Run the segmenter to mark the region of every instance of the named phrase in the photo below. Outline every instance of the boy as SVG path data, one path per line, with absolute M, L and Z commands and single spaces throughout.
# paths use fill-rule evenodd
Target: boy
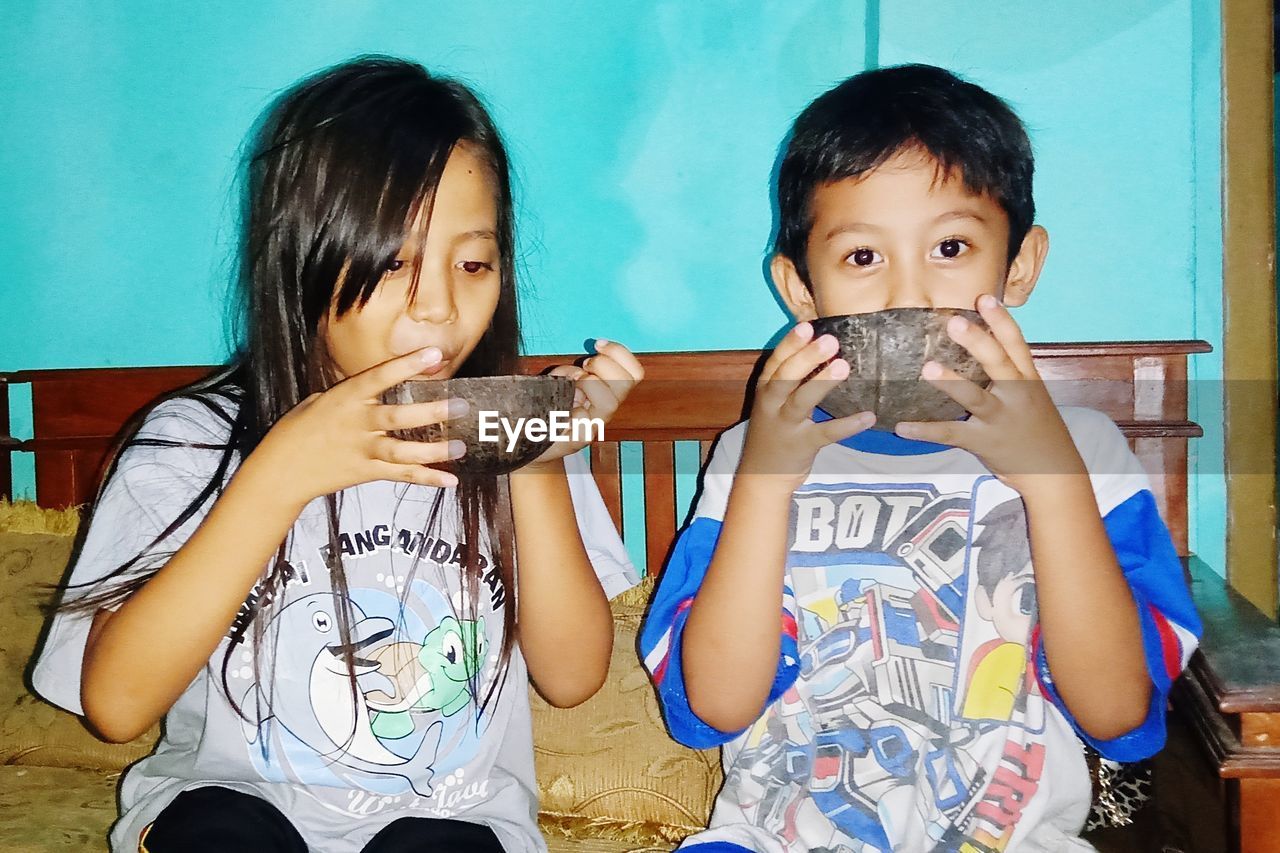
M 1114 761 L 1132 761 L 1153 754 L 1163 743 L 1166 693 L 1196 644 L 1199 628 L 1176 555 L 1139 465 L 1117 427 L 1099 412 L 1054 407 L 1007 306 L 1020 306 L 1032 292 L 1047 252 L 1047 233 L 1033 222 L 1031 147 L 1021 123 L 1003 101 L 939 68 L 909 65 L 858 74 L 819 98 L 798 117 L 779 174 L 780 229 L 771 269 L 777 290 L 798 322 L 765 363 L 749 420 L 724 433 L 707 467 L 694 520 L 680 535 L 640 638 L 674 738 L 695 747 L 723 744 L 726 779 L 707 831 L 684 842 L 691 851 L 1047 851 L 1092 849 L 1078 837 L 1089 807 L 1090 784 L 1080 740 Z M 870 431 L 871 413 L 834 420 L 816 406 L 850 370 L 830 335 L 813 340 L 813 318 L 910 306 L 978 309 L 990 331 L 955 316 L 946 331 L 979 361 L 994 382 L 985 390 L 932 361 L 921 373 L 971 412 L 963 421 L 899 424 L 893 433 Z

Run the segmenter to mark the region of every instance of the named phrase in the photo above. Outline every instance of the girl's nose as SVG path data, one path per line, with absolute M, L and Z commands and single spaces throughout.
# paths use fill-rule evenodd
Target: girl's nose
M 457 318 L 457 308 L 451 288 L 447 285 L 435 284 L 422 280 L 409 304 L 409 314 L 415 321 L 441 325 L 453 323 Z

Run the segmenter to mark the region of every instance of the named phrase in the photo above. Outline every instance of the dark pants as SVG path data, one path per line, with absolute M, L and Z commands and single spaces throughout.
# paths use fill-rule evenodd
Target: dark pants
M 161 812 L 145 837 L 145 851 L 152 853 L 309 853 L 307 846 L 290 821 L 276 808 L 260 798 L 217 786 L 208 786 L 185 791 Z M 492 830 L 483 825 L 454 820 L 407 817 L 395 820 L 382 829 L 363 849 L 365 853 L 504 853 Z

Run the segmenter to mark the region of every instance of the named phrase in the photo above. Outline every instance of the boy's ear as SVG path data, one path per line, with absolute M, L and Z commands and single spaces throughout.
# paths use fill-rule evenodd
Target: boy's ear
M 1007 306 L 1014 307 L 1023 305 L 1029 297 L 1037 282 L 1049 249 L 1049 240 L 1047 232 L 1042 226 L 1033 225 L 1025 236 L 1018 252 L 1011 264 L 1007 274 L 1002 302 Z
M 791 259 L 777 252 L 771 259 L 770 270 L 774 285 L 793 317 L 798 321 L 815 320 L 817 313 L 812 294 L 808 286 L 803 281 Z

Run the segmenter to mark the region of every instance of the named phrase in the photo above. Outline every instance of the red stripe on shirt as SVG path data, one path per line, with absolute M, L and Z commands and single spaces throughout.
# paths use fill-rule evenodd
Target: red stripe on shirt
M 1172 680 L 1177 678 L 1181 671 L 1181 646 L 1173 629 L 1166 618 L 1153 606 L 1148 605 L 1156 626 L 1162 649 L 1163 660 L 1168 677 Z

